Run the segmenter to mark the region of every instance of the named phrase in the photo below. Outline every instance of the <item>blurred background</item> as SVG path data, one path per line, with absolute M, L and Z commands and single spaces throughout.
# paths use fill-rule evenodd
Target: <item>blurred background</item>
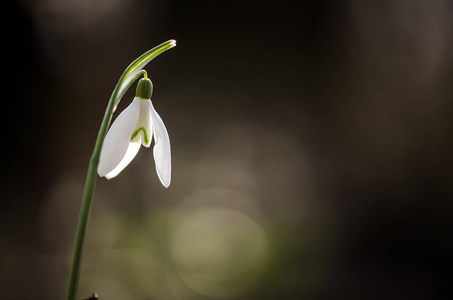
M 145 299 L 165 300 L 220 299 L 453 299 L 453 281 L 451 276 L 453 219 L 452 186 L 453 2 L 445 0 L 419 1 L 298 1 L 294 0 L 266 1 L 20 0 L 8 5 L 4 44 L 4 64 L 3 131 L 0 202 L 0 299 L 65 299 L 70 260 L 87 166 L 110 94 L 124 69 L 142 53 L 167 40 L 176 38 L 178 46 L 155 59 L 145 68 L 154 84 L 153 103 L 168 128 L 172 144 L 173 174 L 170 189 L 165 189 L 157 178 L 151 149 L 142 149 L 132 163 L 114 180 L 98 179 L 85 249 L 78 298 L 86 298 L 96 291 L 102 300 Z M 135 89 L 134 84 L 121 102 L 114 117 L 132 101 Z

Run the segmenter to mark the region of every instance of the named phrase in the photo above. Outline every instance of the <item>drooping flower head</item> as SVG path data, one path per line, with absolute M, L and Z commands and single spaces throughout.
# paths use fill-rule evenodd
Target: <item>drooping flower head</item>
M 154 108 L 151 99 L 153 88 L 152 82 L 145 76 L 137 85 L 136 95 L 132 102 L 116 119 L 111 126 L 105 137 L 101 151 L 99 164 L 97 169 L 99 176 L 110 179 L 116 176 L 131 162 L 138 152 L 141 146 L 150 147 L 152 140 L 154 140 L 154 147 L 153 152 L 156 169 L 159 178 L 162 184 L 166 187 L 170 186 L 171 178 L 171 153 L 169 136 L 163 121 Z

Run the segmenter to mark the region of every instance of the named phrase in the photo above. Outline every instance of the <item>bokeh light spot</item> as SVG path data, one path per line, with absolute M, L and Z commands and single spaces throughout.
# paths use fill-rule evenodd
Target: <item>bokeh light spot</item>
M 236 296 L 251 288 L 263 272 L 268 258 L 268 242 L 264 230 L 247 213 L 236 208 L 228 207 L 227 203 L 214 201 L 208 205 L 205 199 L 199 198 L 201 205 L 193 205 L 197 200 L 192 198 L 189 205 L 183 205 L 176 210 L 171 219 L 169 241 L 170 254 L 176 270 L 177 274 L 188 287 L 197 292 L 210 297 L 219 298 L 228 298 Z M 208 196 L 210 193 L 199 193 L 198 196 Z M 211 195 L 219 195 L 219 191 L 215 191 Z M 236 195 L 225 190 L 228 195 Z

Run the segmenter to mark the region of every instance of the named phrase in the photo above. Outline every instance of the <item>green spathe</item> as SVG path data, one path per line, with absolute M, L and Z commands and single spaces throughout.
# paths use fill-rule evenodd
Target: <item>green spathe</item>
M 144 99 L 150 99 L 152 95 L 153 89 L 153 85 L 150 79 L 146 78 L 147 79 L 143 78 L 139 80 L 136 91 L 136 96 L 141 98 Z

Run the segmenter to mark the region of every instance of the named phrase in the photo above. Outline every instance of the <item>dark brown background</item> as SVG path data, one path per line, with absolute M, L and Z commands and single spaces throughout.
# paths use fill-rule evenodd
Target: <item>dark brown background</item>
M 80 299 L 96 290 L 103 299 L 212 299 L 219 297 L 230 299 L 452 299 L 452 278 L 447 276 L 451 267 L 453 216 L 452 191 L 452 3 L 446 0 L 424 1 L 277 1 L 131 1 L 119 0 L 89 1 L 61 0 L 41 1 L 21 0 L 8 10 L 12 20 L 5 24 L 3 100 L 2 104 L 3 154 L 1 170 L 0 299 L 64 299 L 69 262 L 87 165 L 110 93 L 125 67 L 143 52 L 168 39 L 177 39 L 178 46 L 156 59 L 146 69 L 154 84 L 153 103 L 165 122 L 172 142 L 173 176 L 169 190 L 162 188 L 154 171 L 151 149 L 142 149 L 136 159 L 115 180 L 98 179 L 82 272 Z M 169 217 L 183 202 L 204 195 L 202 207 L 209 207 L 210 200 L 222 207 L 234 208 L 264 234 L 266 255 L 249 284 L 236 293 L 228 293 L 246 279 L 234 278 L 210 293 L 180 282 L 171 254 Z M 118 110 L 124 109 L 132 98 L 134 86 L 123 99 Z M 243 253 L 239 250 L 231 255 L 238 265 Z M 193 262 L 195 269 L 204 264 L 212 265 L 202 260 Z M 231 230 L 228 221 L 221 230 Z M 215 272 L 224 272 L 222 263 Z M 253 212 L 245 208 L 250 201 Z

